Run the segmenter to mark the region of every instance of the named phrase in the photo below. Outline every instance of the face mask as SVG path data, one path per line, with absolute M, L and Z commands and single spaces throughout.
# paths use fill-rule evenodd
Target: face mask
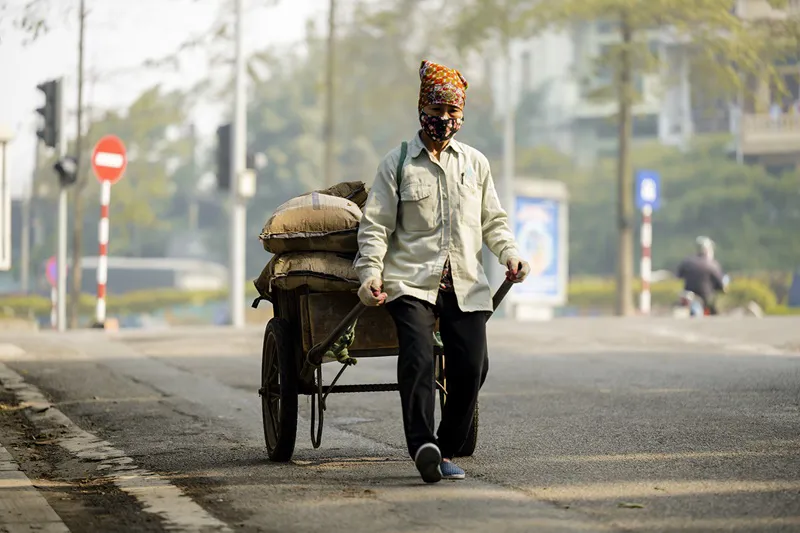
M 446 119 L 441 117 L 429 115 L 420 110 L 420 123 L 425 133 L 432 139 L 437 142 L 445 142 L 451 139 L 460 129 L 463 122 L 463 118 L 452 118 Z

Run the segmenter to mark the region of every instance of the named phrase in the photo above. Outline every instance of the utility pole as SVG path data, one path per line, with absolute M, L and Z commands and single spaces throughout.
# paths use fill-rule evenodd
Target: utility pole
M 335 178 L 334 145 L 334 111 L 335 81 L 334 77 L 335 65 L 335 26 L 336 0 L 329 0 L 329 20 L 327 54 L 326 91 L 326 117 L 324 134 L 325 138 L 324 172 L 325 186 L 332 186 Z
M 10 189 L 8 177 L 8 157 L 7 144 L 14 139 L 14 134 L 9 128 L 0 123 L 0 270 L 10 270 L 12 267 L 12 249 L 11 242 L 12 238 L 11 223 L 11 204 Z
M 39 166 L 41 143 L 37 136 L 35 144 L 35 153 L 33 171 L 30 186 L 26 192 L 22 205 L 21 258 L 21 273 L 20 280 L 23 293 L 28 294 L 30 291 L 30 261 L 31 239 L 32 209 L 32 199 Z
M 81 166 L 83 102 L 85 17 L 86 19 L 85 0 L 80 0 L 79 9 L 78 75 L 78 81 L 76 143 L 75 153 L 76 165 L 76 177 L 77 181 L 74 190 L 73 204 L 74 208 L 73 216 L 71 280 L 69 310 L 69 322 L 71 328 L 77 328 L 79 316 L 79 306 L 82 277 L 82 245 L 83 207 L 82 194 L 85 181 L 82 176 Z
M 67 236 L 68 214 L 68 203 L 67 188 L 65 183 L 60 183 L 58 207 L 58 237 L 57 260 L 57 315 L 57 331 L 62 332 L 66 331 L 67 262 Z M 66 110 L 62 79 L 59 108 L 61 115 L 61 125 L 59 133 L 59 161 L 63 160 L 67 153 Z
M 242 193 L 242 187 L 246 162 L 246 107 L 244 46 L 243 23 L 243 0 L 236 0 L 235 9 L 235 32 L 236 36 L 235 51 L 236 58 L 235 63 L 234 125 L 234 133 L 231 138 L 232 142 L 230 201 L 231 205 L 230 238 L 230 282 L 229 293 L 231 325 L 237 328 L 243 328 L 245 324 L 245 290 L 247 211 L 246 199 Z
M 54 167 L 59 176 L 58 228 L 57 273 L 57 285 L 55 308 L 56 313 L 54 317 L 58 330 L 63 332 L 65 328 L 66 262 L 67 194 L 63 177 L 70 173 L 63 168 L 70 165 L 65 158 L 67 147 L 67 138 L 65 126 L 66 116 L 66 110 L 63 87 L 64 83 L 63 77 L 37 85 L 37 89 L 43 92 L 45 97 L 45 103 L 43 107 L 36 109 L 43 119 L 42 128 L 37 131 L 37 145 L 40 138 L 47 147 L 56 148 L 58 155 L 58 161 Z

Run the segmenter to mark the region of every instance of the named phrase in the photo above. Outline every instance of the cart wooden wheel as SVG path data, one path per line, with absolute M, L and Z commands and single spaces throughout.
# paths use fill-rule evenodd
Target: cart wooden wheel
M 267 325 L 264 338 L 262 354 L 262 383 L 259 392 L 261 396 L 263 425 L 267 450 L 270 460 L 277 462 L 288 462 L 291 458 L 295 447 L 298 416 L 298 378 L 289 323 L 283 318 L 272 318 Z
M 466 440 L 462 447 L 455 455 L 457 457 L 465 457 L 472 456 L 475 450 L 477 445 L 479 421 L 479 406 L 477 402 L 473 416 L 473 421 Z M 446 402 L 447 392 L 447 386 L 445 362 L 445 357 L 441 354 L 436 354 L 436 381 L 439 392 L 440 406 L 443 409 Z

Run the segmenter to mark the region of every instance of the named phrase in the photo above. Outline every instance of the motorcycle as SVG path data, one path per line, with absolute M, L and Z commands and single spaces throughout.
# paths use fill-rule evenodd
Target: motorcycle
M 684 290 L 680 293 L 678 301 L 673 311 L 673 315 L 677 317 L 683 316 L 694 317 L 702 317 L 710 315 L 710 310 L 699 296 L 692 291 Z M 727 292 L 730 281 L 730 277 L 726 274 L 723 278 L 723 293 Z

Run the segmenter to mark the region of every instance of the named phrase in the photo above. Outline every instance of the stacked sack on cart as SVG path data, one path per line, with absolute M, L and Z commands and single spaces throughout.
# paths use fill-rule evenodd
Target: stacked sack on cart
M 275 254 L 254 283 L 261 297 L 271 301 L 274 289 L 291 290 L 306 286 L 312 292 L 332 292 L 358 290 L 359 281 L 352 263 L 358 251 L 357 232 L 363 209 L 369 191 L 363 182 L 344 182 L 324 190 L 315 191 L 294 198 L 279 206 L 267 221 L 259 237 L 265 250 Z

